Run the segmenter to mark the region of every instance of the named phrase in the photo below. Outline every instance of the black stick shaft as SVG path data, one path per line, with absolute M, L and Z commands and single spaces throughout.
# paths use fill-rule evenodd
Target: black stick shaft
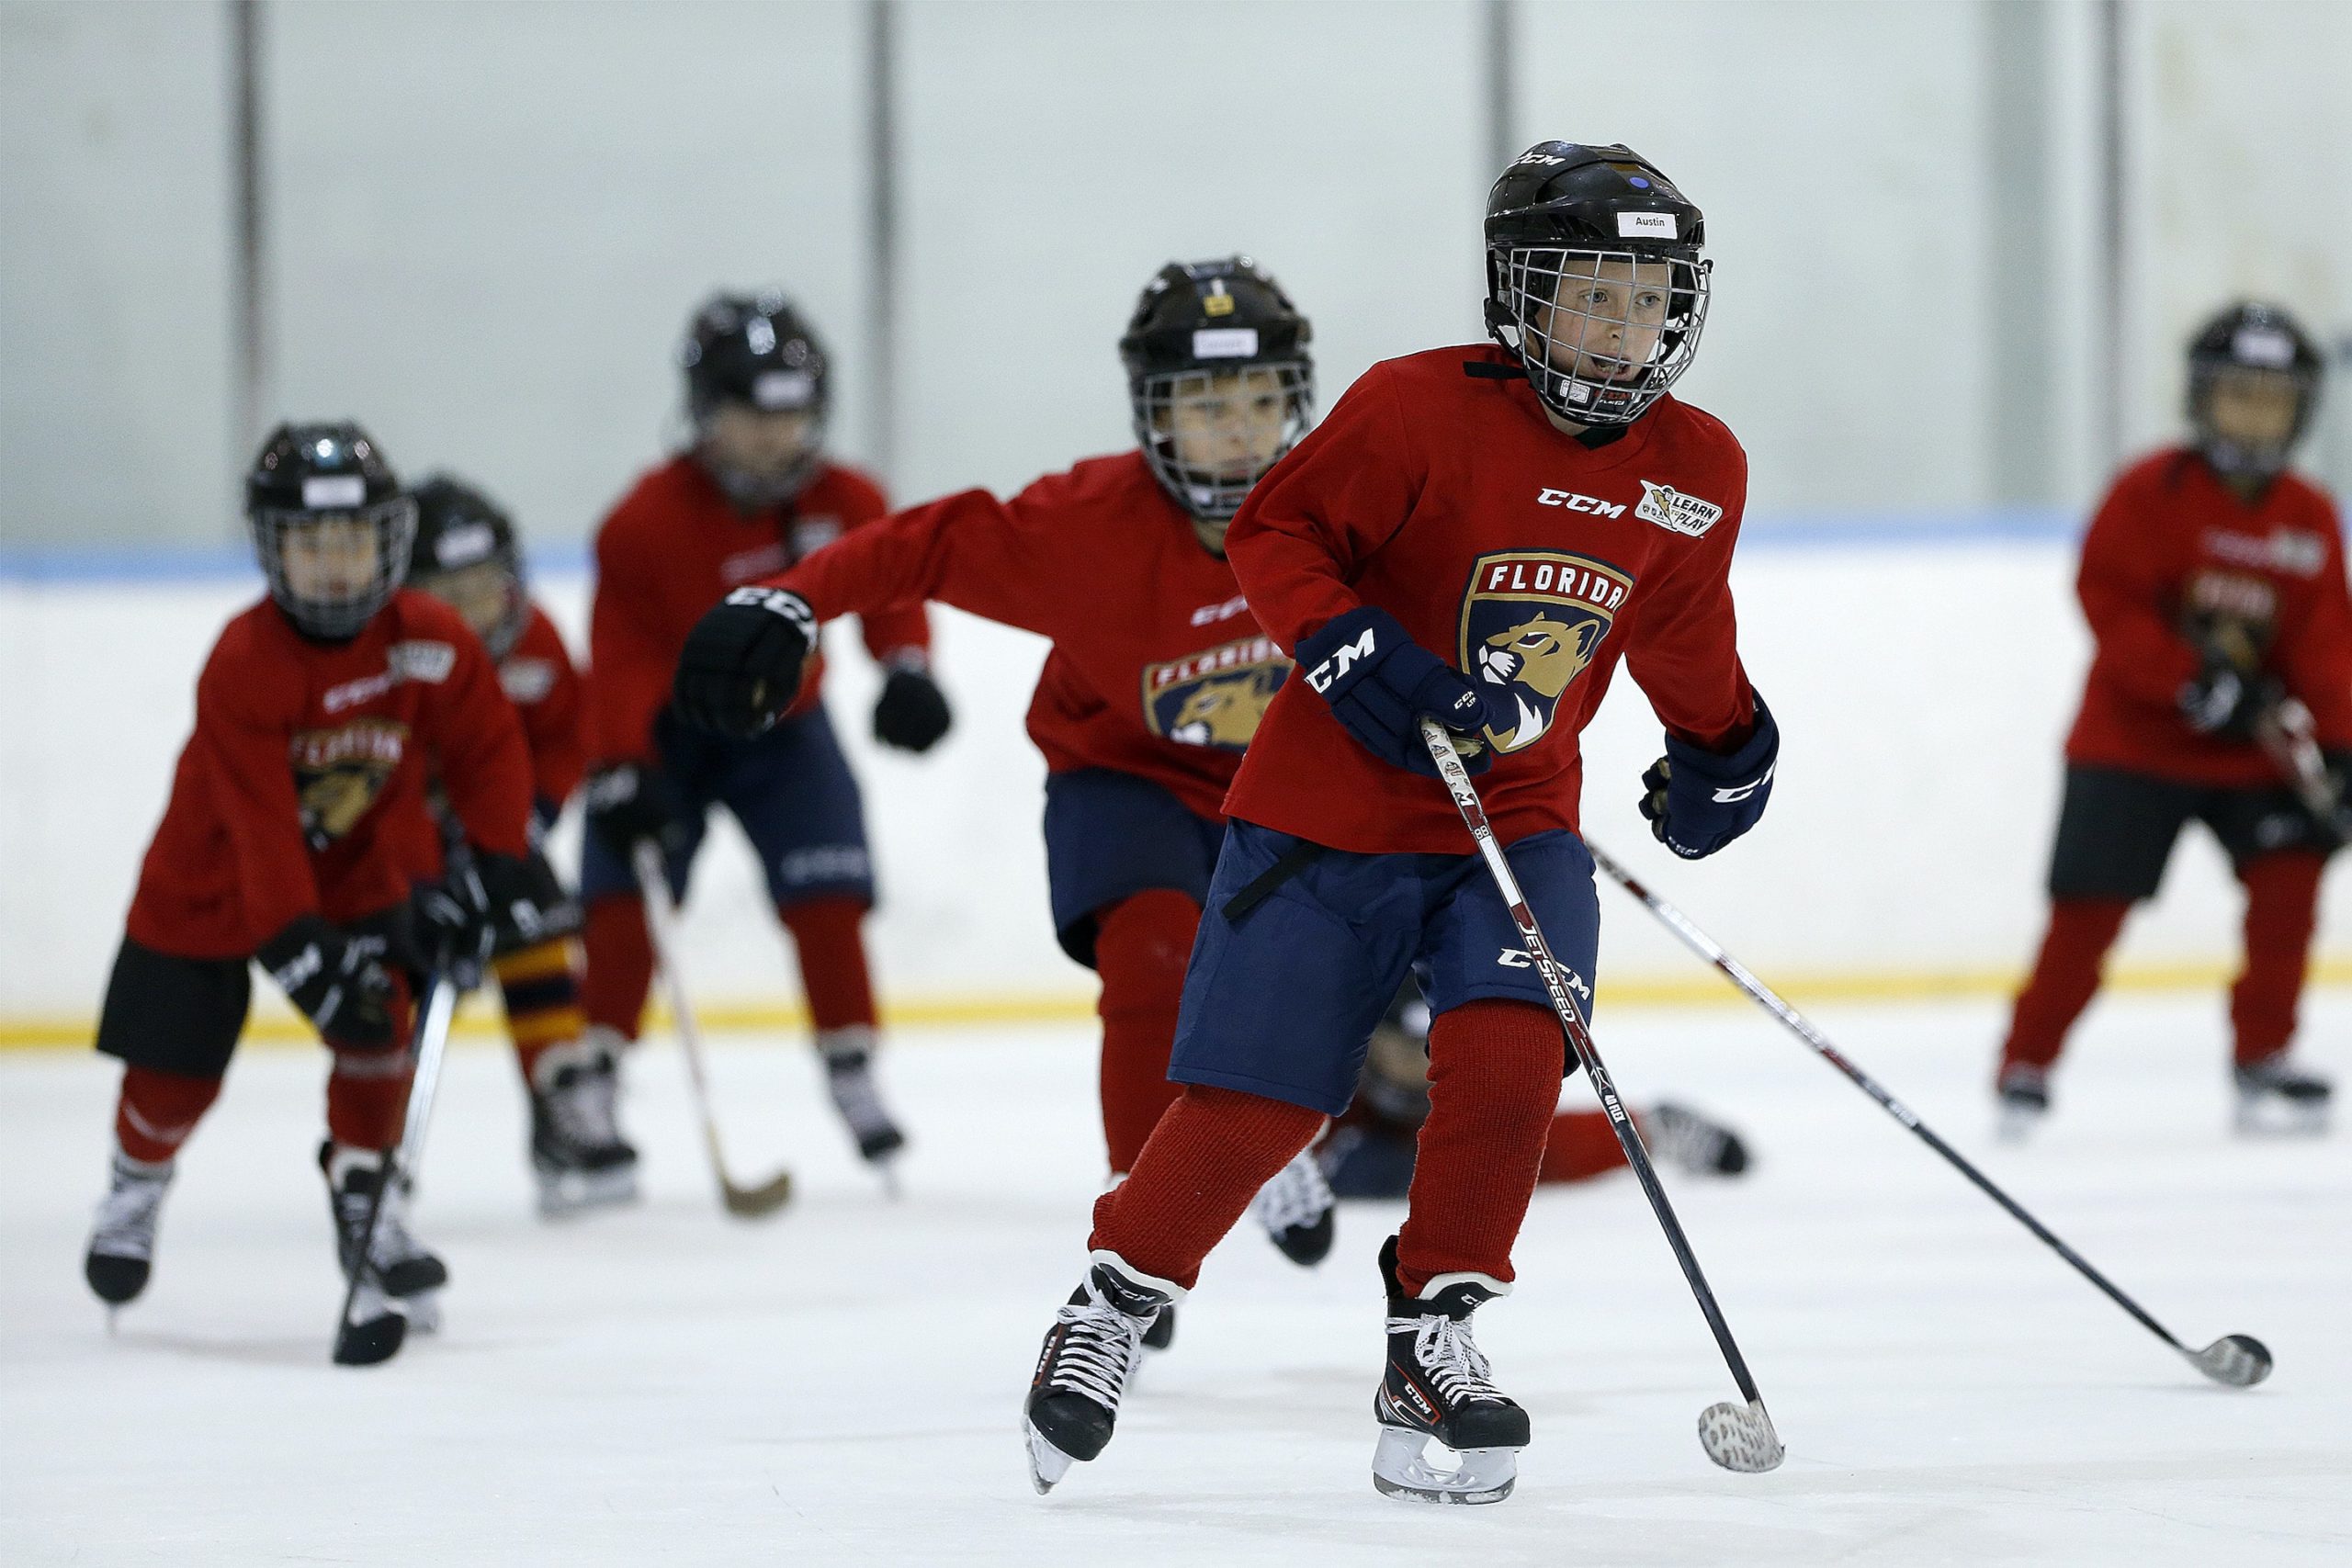
M 401 1135 L 393 1148 L 386 1150 L 379 1167 L 378 1185 L 369 1206 L 339 1319 L 338 1331 L 351 1325 L 352 1313 L 363 1280 L 373 1269 L 373 1244 L 392 1185 L 418 1161 L 456 1002 L 457 987 L 445 967 L 432 972 L 417 1007 L 411 1049 L 412 1080 Z
M 1600 1057 L 1572 990 L 1566 969 L 1555 958 L 1487 819 L 1476 790 L 1444 729 L 1426 718 L 1421 725 L 1423 739 L 1508 908 L 1530 958 L 1543 979 L 1555 1011 L 1592 1086 L 1744 1399 L 1761 1411 L 1761 1394 L 1665 1191 L 1641 1138 Z
M 1597 847 L 1587 843 L 1600 871 L 1642 903 L 1690 948 L 1711 964 L 1953 1167 L 1970 1181 L 2146 1328 L 2184 1355 L 2194 1353 L 2140 1305 L 1928 1127 L 1911 1110 L 1842 1054 L 1801 1013 L 1728 954 L 1674 906 L 1655 894 Z

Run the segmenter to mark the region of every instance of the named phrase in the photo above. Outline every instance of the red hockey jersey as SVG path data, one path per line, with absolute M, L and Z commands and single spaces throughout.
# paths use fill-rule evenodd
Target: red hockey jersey
M 2264 665 L 2311 709 L 2321 742 L 2332 748 L 2352 747 L 2352 604 L 2336 510 L 2323 492 L 2293 473 L 2280 474 L 2250 506 L 2193 449 L 2176 447 L 2156 452 L 2124 470 L 2099 508 L 2085 537 L 2076 591 L 2098 646 L 2065 754 L 2071 762 L 2115 767 L 2204 785 L 2247 787 L 2280 782 L 2277 769 L 2257 744 L 2197 734 L 2177 706 L 2181 688 L 2198 673 L 2199 658 L 2187 626 L 2198 610 L 2226 612 L 2267 633 Z
M 522 633 L 499 666 L 499 684 L 519 711 L 530 752 L 535 796 L 553 807 L 560 807 L 578 785 L 585 770 L 585 744 L 582 731 L 582 682 L 560 633 L 543 609 L 532 604 Z
M 1374 366 L 1247 499 L 1228 533 L 1228 555 L 1258 620 L 1283 649 L 1362 603 L 1384 607 L 1421 644 L 1467 672 L 1507 654 L 1518 721 L 1487 738 L 1497 757 L 1479 783 L 1491 822 L 1503 841 L 1577 824 L 1581 765 L 1578 739 L 1622 658 L 1668 729 L 1715 750 L 1743 739 L 1753 721 L 1753 694 L 1736 650 L 1734 606 L 1726 577 L 1746 498 L 1746 456 L 1721 422 L 1668 396 L 1617 441 L 1589 448 L 1551 426 L 1510 355 L 1480 345 L 1434 350 Z M 1340 850 L 1467 853 L 1465 830 L 1442 785 L 1375 758 L 1349 736 L 1304 679 L 1278 694 L 1227 796 L 1230 815 Z M 1509 368 L 1509 379 L 1468 375 L 1465 363 Z
M 489 654 L 453 610 L 421 592 L 402 591 L 352 640 L 335 646 L 307 641 L 267 599 L 239 614 L 222 632 L 198 681 L 195 728 L 180 757 L 168 806 L 145 859 L 127 925 L 131 939 L 163 953 L 195 958 L 243 957 L 301 914 L 342 923 L 378 912 L 406 899 L 417 867 L 438 863 L 437 834 L 425 800 L 428 772 L 437 774 L 470 842 L 488 852 L 526 853 L 531 797 L 530 760 L 515 708 L 503 697 Z
M 771 581 L 802 595 L 820 619 L 902 600 L 931 598 L 1054 641 L 1027 714 L 1027 729 L 1053 773 L 1104 768 L 1159 783 L 1196 813 L 1216 818 L 1235 766 L 1291 663 L 1253 621 L 1227 563 L 1202 547 L 1186 515 L 1157 483 L 1140 453 L 1091 459 L 1036 481 L 1008 502 L 976 489 L 910 509 L 825 547 Z
M 587 687 L 589 755 L 598 762 L 651 760 L 651 724 L 668 700 L 677 660 L 695 621 L 732 588 L 773 575 L 820 547 L 872 521 L 888 510 L 880 490 L 864 474 L 841 465 L 826 464 L 793 504 L 747 515 L 738 512 L 693 457 L 682 455 L 644 476 L 601 525 L 595 543 L 597 578 L 593 603 Z M 876 605 L 861 616 L 866 648 L 879 660 L 904 649 L 928 648 L 927 621 L 920 603 Z M 818 673 L 813 667 L 797 712 L 816 702 Z

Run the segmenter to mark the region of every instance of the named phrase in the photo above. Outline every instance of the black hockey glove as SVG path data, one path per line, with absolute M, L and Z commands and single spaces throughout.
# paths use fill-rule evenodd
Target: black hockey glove
M 492 929 L 493 954 L 503 954 L 577 932 L 582 923 L 579 904 L 568 896 L 544 855 L 536 850 L 522 858 L 485 853 L 477 856 L 478 875 L 487 897 Z
M 1680 858 L 1696 860 L 1710 855 L 1750 829 L 1760 818 L 1770 795 L 1780 737 L 1776 724 L 1759 694 L 1755 700 L 1755 730 L 1738 750 L 1727 755 L 1712 752 L 1667 734 L 1666 754 L 1645 772 L 1641 813 L 1650 823 L 1654 836 Z
M 490 897 L 481 868 L 473 854 L 462 851 L 453 855 L 441 881 L 417 885 L 410 899 L 411 931 L 420 969 L 447 968 L 465 988 L 478 983 L 496 936 Z
M 2239 741 L 2251 739 L 2263 718 L 2283 699 L 2283 688 L 2274 676 L 2242 671 L 2235 663 L 2209 650 L 2199 673 L 2183 686 L 2177 700 L 2189 728 L 2202 735 Z
M 1337 718 L 1354 739 L 1384 761 L 1434 778 L 1438 773 L 1419 731 L 1419 719 L 1430 716 L 1461 738 L 1455 743 L 1471 773 L 1482 773 L 1492 761 L 1479 735 L 1489 726 L 1508 728 L 1516 718 L 1499 683 L 1473 681 L 1414 641 L 1391 614 L 1367 604 L 1342 615 L 1298 641 L 1295 658 L 1308 685 L 1326 700 Z
M 817 623 L 809 605 L 797 594 L 779 589 L 747 586 L 735 589 L 702 616 L 688 635 L 673 679 L 673 706 L 691 728 L 747 739 L 770 728 L 797 696 L 806 664 L 817 639 Z
M 256 956 L 297 1009 L 306 1016 L 323 1037 L 336 1044 L 365 1050 L 386 1049 L 398 1043 L 391 1007 L 395 987 L 383 964 L 390 944 L 385 936 L 345 932 L 313 913 L 300 917 L 258 947 Z
M 945 695 L 925 668 L 911 661 L 891 667 L 873 713 L 873 733 L 877 741 L 892 748 L 916 753 L 925 752 L 949 732 L 953 718 Z
M 685 810 L 663 771 L 649 763 L 624 762 L 597 770 L 587 778 L 582 795 L 586 830 L 627 863 L 639 840 L 652 839 L 667 852 L 676 847 L 685 832 Z

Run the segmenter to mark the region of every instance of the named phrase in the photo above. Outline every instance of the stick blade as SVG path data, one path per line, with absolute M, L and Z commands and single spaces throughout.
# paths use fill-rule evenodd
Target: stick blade
M 721 1185 L 723 1205 L 728 1213 L 739 1218 L 762 1218 L 780 1209 L 790 1201 L 793 1191 L 792 1177 L 788 1170 L 779 1172 L 764 1184 L 748 1188 L 723 1179 Z
M 1760 1400 L 1743 1404 L 1726 1401 L 1710 1406 L 1701 1414 L 1698 1424 L 1699 1438 L 1708 1457 L 1721 1467 L 1739 1472 L 1762 1473 L 1778 1468 L 1786 1452 Z
M 339 1327 L 333 1352 L 334 1364 L 345 1366 L 372 1366 L 390 1360 L 399 1351 L 404 1341 L 409 1325 L 404 1314 L 391 1309 L 379 1315 L 358 1322 L 345 1322 Z
M 2249 1336 L 2234 1334 L 2223 1337 L 2188 1357 L 2193 1365 L 2213 1381 L 2233 1387 L 2249 1387 L 2267 1380 L 2273 1369 L 2273 1358 L 2265 1345 Z

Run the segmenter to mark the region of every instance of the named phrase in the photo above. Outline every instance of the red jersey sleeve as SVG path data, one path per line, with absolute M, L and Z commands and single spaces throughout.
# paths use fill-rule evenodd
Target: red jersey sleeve
M 2182 686 L 2198 673 L 2199 653 L 2173 623 L 2171 603 L 2181 571 L 2169 547 L 2171 541 L 2148 522 L 2140 491 L 2159 481 L 2160 468 L 2143 467 L 2124 474 L 2102 502 L 2085 536 L 2076 592 L 2096 643 L 2093 681 L 2154 707 L 2171 708 Z
M 218 646 L 198 680 L 192 748 L 198 775 L 231 844 L 245 924 L 262 939 L 275 934 L 297 919 L 319 911 L 320 895 L 304 834 L 302 808 L 288 758 L 296 721 L 285 712 L 284 677 L 242 637 Z
M 888 662 L 894 656 L 909 649 L 927 651 L 930 646 L 930 626 L 921 595 L 892 603 L 869 605 L 857 611 L 863 642 L 876 662 Z M 888 514 L 888 502 L 879 488 L 858 474 L 844 472 L 841 476 L 843 496 L 843 539 L 853 537 Z
M 2295 624 L 2281 627 L 2279 673 L 2290 692 L 2311 709 L 2318 739 L 2331 749 L 2352 749 L 2352 587 L 2347 586 L 2340 521 L 2331 502 L 2316 494 L 2312 527 L 2327 540 L 2327 558 L 2317 574 L 2305 611 Z
M 521 713 L 531 758 L 536 796 L 559 808 L 578 786 L 586 767 L 582 682 L 559 633 L 545 614 L 534 604 L 529 624 L 515 651 L 536 661 L 544 671 L 545 691 L 537 696 L 510 691 Z
M 1643 690 L 1662 724 L 1678 738 L 1712 750 L 1730 750 L 1746 740 L 1754 719 L 1754 693 L 1736 650 L 1736 611 L 1727 576 L 1743 517 L 1747 479 L 1746 456 L 1725 430 L 1723 438 L 1732 456 L 1724 478 L 1724 514 L 1699 544 L 1657 583 L 1635 618 L 1623 657 L 1627 671 Z
M 1064 475 L 1038 480 L 1008 502 L 981 489 L 964 491 L 869 523 L 828 545 L 769 582 L 802 595 L 821 621 L 849 613 L 865 616 L 870 648 L 874 607 L 935 600 L 995 622 L 1049 636 L 1057 635 L 1058 608 L 1071 602 L 1059 576 L 1070 555 L 1057 542 Z
M 458 635 L 447 641 L 452 652 L 448 676 L 428 686 L 426 699 L 419 710 L 420 725 L 435 755 L 436 775 L 469 843 L 490 852 L 517 857 L 528 852 L 533 784 L 532 759 L 519 714 L 500 686 L 497 671 L 486 649 L 471 635 Z
M 1297 640 L 1363 603 L 1350 585 L 1355 563 L 1386 541 L 1411 513 L 1427 472 L 1386 368 L 1376 366 L 1348 389 L 1325 420 L 1253 490 L 1227 534 L 1227 553 L 1259 625 L 1286 651 L 1295 653 Z
M 600 529 L 595 547 L 597 581 L 591 614 L 587 738 L 591 756 L 600 761 L 652 761 L 652 723 L 669 696 L 674 660 L 657 621 L 658 608 L 641 586 L 662 581 L 666 576 L 654 547 L 656 533 L 625 502 Z

